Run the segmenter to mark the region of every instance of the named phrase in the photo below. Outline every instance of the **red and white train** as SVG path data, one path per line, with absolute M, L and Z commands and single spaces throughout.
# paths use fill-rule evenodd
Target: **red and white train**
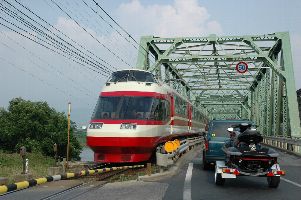
M 143 70 L 122 70 L 114 72 L 102 90 L 87 131 L 87 144 L 94 152 L 94 161 L 105 163 L 120 163 L 141 162 L 149 160 L 158 146 L 162 145 L 166 142 L 176 139 L 182 139 L 198 135 L 205 129 L 207 120 L 200 110 L 194 108 L 190 102 L 181 96 L 174 90 L 167 85 L 157 81 L 151 73 Z

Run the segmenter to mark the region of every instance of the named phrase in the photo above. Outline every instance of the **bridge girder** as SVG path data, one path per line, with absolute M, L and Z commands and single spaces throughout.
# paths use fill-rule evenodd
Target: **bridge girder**
M 187 37 L 165 38 L 150 36 L 145 36 L 141 38 L 137 64 L 137 68 L 147 70 L 152 72 L 160 79 L 176 89 L 183 95 L 187 96 L 193 102 L 207 113 L 209 118 L 219 118 L 232 117 L 247 118 L 255 121 L 262 133 L 269 136 L 301 137 L 300 121 L 298 113 L 297 101 L 289 36 L 288 32 L 278 32 L 276 33 L 263 35 L 229 36 L 220 37 L 215 35 L 211 35 L 207 37 Z M 241 61 L 246 62 L 249 68 L 247 72 L 241 74 L 236 71 L 236 64 Z

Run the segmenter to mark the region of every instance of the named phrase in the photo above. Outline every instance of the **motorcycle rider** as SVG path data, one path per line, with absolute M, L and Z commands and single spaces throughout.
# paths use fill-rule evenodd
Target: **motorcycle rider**
M 225 143 L 225 147 L 227 148 L 229 147 L 233 147 L 235 142 L 236 136 L 236 131 L 235 133 L 234 128 L 230 127 L 232 128 L 228 128 L 227 130 L 229 134 L 230 139 Z

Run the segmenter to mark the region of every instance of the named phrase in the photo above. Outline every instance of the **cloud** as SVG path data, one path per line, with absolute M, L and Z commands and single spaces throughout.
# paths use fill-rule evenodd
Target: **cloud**
M 159 5 L 155 4 L 151 5 L 142 5 L 139 0 L 133 0 L 128 3 L 122 3 L 117 10 L 116 14 L 120 22 L 131 32 L 136 34 L 136 36 L 145 35 L 150 35 L 152 34 L 156 36 L 166 37 L 187 36 L 206 36 L 212 33 L 218 34 L 222 34 L 222 26 L 216 21 L 210 19 L 210 15 L 205 7 L 202 7 L 197 0 L 175 0 L 172 5 Z

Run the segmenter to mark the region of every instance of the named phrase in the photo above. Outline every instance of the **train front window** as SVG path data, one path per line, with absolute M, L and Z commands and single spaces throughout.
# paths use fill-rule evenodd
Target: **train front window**
M 166 109 L 168 109 L 163 102 L 163 100 L 150 97 L 129 97 L 123 96 L 121 97 L 100 97 L 93 113 L 92 120 L 99 119 L 133 119 L 156 120 L 163 120 L 166 116 Z
M 120 71 L 114 72 L 109 80 L 109 82 L 125 82 L 130 81 L 147 82 L 155 82 L 155 80 L 153 76 L 150 72 L 141 71 L 133 70 L 123 70 L 125 71 Z

